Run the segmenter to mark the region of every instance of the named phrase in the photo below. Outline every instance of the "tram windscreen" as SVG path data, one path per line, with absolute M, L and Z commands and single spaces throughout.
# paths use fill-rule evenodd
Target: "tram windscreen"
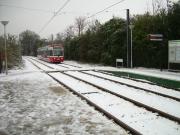
M 62 49 L 58 48 L 56 48 L 52 51 L 54 51 L 54 56 L 63 56 L 63 52 Z

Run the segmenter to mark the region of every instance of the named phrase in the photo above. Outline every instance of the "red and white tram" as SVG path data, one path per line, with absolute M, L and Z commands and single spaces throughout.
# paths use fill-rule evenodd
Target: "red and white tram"
M 38 55 L 37 55 L 39 59 L 49 62 L 54 63 L 59 63 L 64 61 L 64 49 L 62 44 L 54 44 L 52 45 L 48 45 L 44 47 L 38 48 L 37 53 L 38 51 Z

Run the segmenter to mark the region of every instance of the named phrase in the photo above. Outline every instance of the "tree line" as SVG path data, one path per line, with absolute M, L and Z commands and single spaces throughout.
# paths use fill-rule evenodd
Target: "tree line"
M 54 39 L 52 35 L 49 39 L 42 39 L 39 35 L 32 31 L 28 30 L 24 31 L 19 35 L 19 39 L 13 35 L 9 36 L 8 41 L 8 59 L 14 63 L 19 63 L 12 59 L 18 58 L 17 61 L 21 60 L 21 54 L 24 55 L 37 56 L 37 48 L 44 46 L 48 44 L 57 43 L 63 43 L 65 52 L 65 60 L 74 60 L 83 62 L 100 63 L 108 65 L 114 66 L 116 58 L 122 58 L 126 66 L 127 52 L 127 45 L 126 20 L 122 18 L 117 17 L 113 17 L 108 21 L 102 24 L 97 20 L 92 21 L 88 23 L 85 17 L 79 17 L 75 19 L 75 23 L 66 28 L 65 32 L 58 33 Z M 162 68 L 167 68 L 168 54 L 168 40 L 178 40 L 180 37 L 180 1 L 169 4 L 167 8 L 161 7 L 161 2 L 153 4 L 153 14 L 147 12 L 142 15 L 136 15 L 131 18 L 131 22 L 134 26 L 133 31 L 133 67 L 144 67 L 159 68 L 161 64 Z M 163 42 L 153 42 L 147 39 L 147 34 L 158 34 L 156 33 L 163 34 Z M 3 37 L 0 37 L 0 49 L 2 55 L 3 49 Z M 9 68 L 11 65 L 9 62 Z
M 22 60 L 21 62 L 22 59 L 21 54 L 21 47 L 18 40 L 17 36 L 8 34 L 7 39 L 7 48 L 6 46 L 7 50 L 7 59 L 8 63 L 7 64 L 8 68 L 11 68 L 16 66 L 17 67 L 21 64 Z M 3 67 L 5 63 L 4 64 L 5 58 L 5 52 L 4 41 L 4 37 L 2 36 L 0 36 L 0 74 L 3 70 Z
M 142 66 L 140 67 L 159 68 L 160 66 L 167 69 L 168 55 L 168 40 L 176 40 L 180 38 L 180 1 L 176 2 L 178 3 L 173 3 L 166 8 L 160 8 L 160 4 L 158 7 L 155 11 L 156 11 L 153 15 L 148 12 L 142 15 L 136 15 L 131 18 L 131 22 L 134 26 L 133 31 L 133 66 L 137 67 Z M 83 34 L 77 36 L 73 36 L 65 38 L 64 42 L 65 48 L 65 59 L 71 59 L 86 62 L 101 63 L 114 66 L 116 58 L 121 58 L 126 62 L 127 57 L 126 24 L 126 20 L 116 17 L 114 17 L 104 24 L 100 24 L 97 19 Z M 163 34 L 163 42 L 156 42 L 150 41 L 147 37 L 148 34 Z

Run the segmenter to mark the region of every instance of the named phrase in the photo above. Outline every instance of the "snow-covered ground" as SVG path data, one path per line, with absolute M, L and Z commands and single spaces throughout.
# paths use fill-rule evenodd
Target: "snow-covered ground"
M 81 69 L 86 70 L 98 70 L 113 71 L 117 71 L 133 73 L 144 75 L 155 77 L 166 79 L 174 80 L 179 81 L 180 81 L 180 72 L 176 73 L 174 72 L 170 72 L 166 70 L 161 71 L 158 69 L 141 68 L 135 68 L 131 69 L 125 68 L 119 68 L 107 66 L 105 66 L 98 64 L 91 64 L 81 63 L 74 61 L 67 61 L 65 60 L 62 64 L 58 64 L 60 65 L 67 66 L 65 67 L 70 67 L 70 69 L 83 70 Z M 59 67 L 56 65 L 52 65 L 51 63 L 51 67 L 52 67 L 57 70 L 70 70 L 67 68 Z M 47 69 L 49 68 L 45 67 L 44 68 L 45 71 L 46 69 L 51 71 L 53 69 Z M 47 64 L 45 65 L 50 65 L 49 63 L 41 61 L 42 62 Z M 73 66 L 63 65 L 64 64 L 68 64 L 73 65 Z M 39 60 L 36 58 L 32 57 L 30 58 L 34 59 Z M 76 67 L 72 67 L 75 66 L 78 66 Z M 80 67 L 82 68 L 77 68 Z M 42 64 L 41 66 L 43 66 Z
M 123 85 L 119 84 L 106 80 L 87 75 L 76 71 L 77 72 L 71 71 L 66 72 L 66 73 L 73 76 L 84 80 L 91 83 L 109 90 L 110 91 L 111 91 L 129 98 L 135 100 L 135 101 L 143 103 L 147 105 L 165 112 L 171 114 L 180 118 L 180 102 L 173 100 L 171 100 L 165 97 L 160 96 L 155 94 L 140 90 L 128 87 L 128 86 Z M 178 95 L 180 93 L 179 91 Z M 163 105 L 166 104 L 166 106 Z
M 34 63 L 45 71 L 50 71 L 57 70 L 56 72 L 49 72 L 49 74 L 75 91 L 85 98 L 98 105 L 102 109 L 114 116 L 139 132 L 143 134 L 147 134 L 152 135 L 157 134 L 161 135 L 168 134 L 179 135 L 180 128 L 179 124 L 161 116 L 156 113 L 150 112 L 143 108 L 139 107 L 135 105 L 130 102 L 107 93 L 100 90 L 83 82 L 63 74 L 57 71 L 62 71 L 72 76 L 85 80 L 94 84 L 102 87 L 129 98 L 129 99 L 133 99 L 138 102 L 146 104 L 148 106 L 150 106 L 165 112 L 171 115 L 175 115 L 175 116 L 179 117 L 179 102 L 147 92 L 125 86 L 124 86 L 101 79 L 98 79 L 95 77 L 87 75 L 78 72 L 76 71 L 83 70 L 88 70 L 97 69 L 116 71 L 123 70 L 111 67 L 106 67 L 98 65 L 86 65 L 77 63 L 81 68 L 75 67 L 70 66 L 66 65 L 66 61 L 61 64 L 52 64 L 40 61 L 35 58 L 30 58 Z M 69 62 L 69 64 L 75 66 L 76 62 Z M 152 89 L 156 88 L 156 86 L 152 86 Z M 141 86 L 145 84 L 139 84 Z M 166 104 L 166 106 L 163 105 Z
M 10 70 L 8 76 L 4 74 L 0 74 L 0 135 L 4 132 L 10 135 L 34 135 L 38 134 L 46 135 L 83 134 L 81 135 L 96 134 L 115 134 L 128 134 L 125 130 L 97 112 L 84 101 L 74 95 L 62 86 L 53 80 L 46 74 L 42 71 L 67 71 L 64 73 L 67 73 L 102 86 L 116 91 L 125 96 L 131 96 L 128 98 L 134 98 L 136 100 L 164 111 L 179 117 L 179 103 L 173 103 L 177 101 L 170 102 L 171 100 L 152 94 L 147 95 L 146 92 L 140 91 L 117 84 L 85 75 L 71 70 L 98 70 L 121 71 L 141 74 L 176 80 L 180 80 L 180 73 L 173 73 L 165 71 L 162 72 L 154 69 L 147 69 L 141 68 L 135 69 L 131 69 L 108 67 L 100 65 L 95 65 L 78 63 L 74 61 L 66 61 L 61 64 L 52 64 L 40 61 L 36 58 L 32 57 L 25 57 L 24 68 L 16 70 Z M 90 100 L 94 103 L 98 104 L 101 108 L 105 110 L 140 132 L 144 134 L 175 134 L 179 135 L 180 125 L 177 123 L 158 115 L 157 113 L 153 113 L 137 106 L 125 100 L 104 92 L 77 80 L 60 73 L 48 73 L 64 83 Z M 148 87 L 153 90 L 155 87 L 157 91 L 165 89 L 156 86 L 145 86 L 148 84 L 139 83 L 139 87 Z M 32 62 L 44 70 L 40 70 L 28 61 Z M 136 83 L 134 82 L 123 79 L 123 81 L 127 83 Z M 64 64 L 68 64 L 81 67 L 81 68 L 69 66 Z M 170 95 L 179 97 L 179 93 L 177 94 L 170 94 Z M 89 73 L 98 74 L 91 71 L 85 71 Z M 167 95 L 169 90 L 165 90 Z M 113 76 L 111 79 L 115 79 Z M 109 78 L 106 74 L 105 76 Z
M 68 76 L 61 73 L 50 73 L 51 75 L 68 86 L 72 89 L 80 94 L 84 97 L 100 107 L 104 110 L 112 115 L 122 121 L 126 124 L 135 129 L 142 134 L 149 135 L 175 135 L 179 135 L 180 131 L 180 125 L 168 119 L 164 118 L 160 116 L 156 113 L 151 113 L 153 112 L 148 111 L 142 107 L 139 107 L 123 99 L 110 94 L 80 81 L 72 78 Z M 93 79 L 87 78 L 91 81 Z M 84 79 L 82 76 L 80 78 Z M 105 83 L 102 84 L 106 85 Z M 113 87 L 111 84 L 110 87 L 112 86 Z M 128 89 L 127 92 L 128 94 Z
M 94 75 L 105 78 L 119 82 L 123 82 L 123 83 L 128 85 L 129 84 L 133 86 L 136 86 L 140 88 L 147 89 L 154 92 L 160 93 L 166 95 L 167 95 L 178 98 L 180 99 L 180 92 L 178 91 L 177 91 L 170 89 L 165 88 L 160 86 L 148 84 L 149 83 L 139 82 L 132 80 L 124 78 L 119 78 L 121 77 L 112 76 L 107 74 L 99 73 L 101 72 L 88 71 L 84 71 L 84 73 L 88 73 Z
M 79 98 L 74 95 L 63 87 L 53 80 L 47 75 L 43 73 L 29 62 L 26 59 L 24 68 L 17 70 L 10 70 L 8 75 L 0 74 L 0 135 L 4 133 L 8 135 L 62 135 L 66 134 L 75 135 L 88 135 L 90 134 L 107 135 L 128 134 L 125 130 L 118 126 L 96 111 Z
M 69 64 L 73 65 L 78 66 L 85 68 L 87 68 L 91 67 L 92 69 L 99 70 L 115 71 L 119 71 L 126 72 L 134 73 L 150 76 L 157 77 L 167 79 L 175 80 L 180 81 L 180 73 L 169 72 L 166 70 L 161 71 L 157 69 L 153 69 L 141 68 L 135 68 L 131 69 L 123 68 L 118 68 L 106 66 L 98 65 L 93 65 L 81 63 L 79 63 L 75 61 L 65 61 L 63 62 Z

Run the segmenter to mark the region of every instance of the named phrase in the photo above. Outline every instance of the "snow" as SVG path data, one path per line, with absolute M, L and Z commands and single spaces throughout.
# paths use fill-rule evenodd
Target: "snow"
M 133 99 L 164 111 L 178 117 L 180 116 L 180 103 L 176 101 L 135 89 L 93 77 L 77 72 L 67 70 L 97 70 L 120 71 L 126 71 L 140 74 L 144 74 L 177 80 L 180 76 L 179 72 L 176 74 L 162 71 L 162 72 L 152 69 L 151 70 L 145 69 L 120 69 L 112 67 L 107 67 L 100 65 L 83 64 L 72 61 L 65 61 L 64 64 L 53 64 L 44 62 L 38 63 L 38 59 L 34 57 L 24 57 L 24 68 L 17 70 L 10 70 L 8 76 L 4 74 L 0 75 L 0 134 L 3 131 L 10 135 L 10 134 L 31 135 L 51 135 L 73 134 L 77 135 L 81 134 L 85 135 L 94 134 L 106 135 L 127 134 L 125 130 L 119 126 L 118 126 L 88 105 L 85 101 L 74 95 L 68 90 L 50 78 L 44 71 L 62 71 L 80 78 L 94 83 L 98 85 Z M 156 134 L 159 135 L 164 135 L 169 134 L 176 135 L 180 135 L 180 125 L 177 123 L 139 107 L 125 100 L 102 91 L 92 86 L 67 76 L 61 73 L 48 73 L 64 83 L 79 93 L 87 99 L 96 104 L 122 121 L 143 134 L 152 135 Z M 142 87 L 146 87 L 152 90 L 159 91 L 179 97 L 177 93 L 169 92 L 169 89 L 164 89 L 158 86 L 150 86 L 149 84 L 141 83 L 137 84 L 131 80 L 127 81 L 125 78 L 123 82 L 130 83 Z M 67 66 L 66 63 L 69 64 L 82 67 L 82 68 Z M 38 65 L 42 70 L 35 67 L 31 62 Z M 118 80 L 117 76 L 110 79 Z M 89 73 L 95 73 L 92 71 L 86 71 Z M 48 67 L 42 64 L 50 66 Z
M 88 71 L 84 71 L 85 73 L 89 73 L 93 75 L 95 75 L 106 78 L 111 79 L 115 81 L 122 82 L 126 84 L 128 84 L 142 88 L 143 88 L 156 92 L 161 93 L 163 94 L 172 96 L 180 99 L 180 91 L 175 91 L 171 89 L 164 88 L 160 86 L 148 84 L 148 83 L 139 82 L 128 79 L 118 77 L 105 74 L 103 74 L 99 72 Z
M 38 72 L 41 71 L 34 66 L 28 61 L 25 59 L 24 62 L 26 62 L 22 64 L 25 64 L 21 66 L 25 66 L 20 68 L 9 70 L 8 71 L 8 76 L 14 76 L 23 74 L 27 73 L 25 74 L 34 72 Z M 0 77 L 6 77 L 5 73 L 1 74 L 0 73 Z
M 75 91 L 79 93 L 83 96 L 99 106 L 103 109 L 115 116 L 125 123 L 129 125 L 143 134 L 150 135 L 155 135 L 153 134 L 162 135 L 171 134 L 176 135 L 174 134 L 179 135 L 180 131 L 180 125 L 176 123 L 164 118 L 159 116 L 155 113 L 150 112 L 146 110 L 143 108 L 138 107 L 131 103 L 123 99 L 117 97 L 105 92 L 101 91 L 98 89 L 92 86 L 72 78 L 65 75 L 61 73 L 50 73 L 50 75 L 51 75 L 62 82 L 67 85 Z M 87 93 L 91 93 L 92 94 L 87 94 Z
M 85 135 L 96 134 L 108 135 L 127 134 L 125 130 L 118 126 L 96 111 L 91 107 L 63 87 L 53 80 L 47 75 L 38 69 L 25 59 L 25 67 L 22 69 L 10 71 L 7 76 L 3 75 L 0 76 L 0 133 L 4 132 L 10 135 L 52 135 L 73 134 L 77 135 L 81 134 Z
M 140 68 L 142 67 L 138 68 L 129 69 L 127 68 L 119 68 L 107 66 L 105 66 L 94 64 L 87 64 L 79 63 L 75 61 L 64 61 L 64 63 L 71 64 L 77 66 L 79 66 L 83 68 L 90 68 L 91 66 L 91 69 L 97 70 L 114 71 L 128 72 L 133 73 L 144 75 L 155 77 L 166 79 L 174 80 L 179 81 L 180 81 L 180 73 L 178 73 L 170 72 L 164 69 L 165 70 L 161 71 L 158 69 Z
M 173 115 L 177 117 L 180 117 L 180 102 L 163 97 L 155 94 L 143 91 L 125 86 L 126 85 L 123 85 L 108 81 L 108 80 L 101 79 L 93 76 L 88 75 L 78 72 L 67 71 L 66 73 L 74 76 L 92 83 L 109 90 L 110 91 L 114 92 L 129 98 L 155 108 L 159 110 L 161 110 L 165 112 Z M 163 105 L 165 104 L 166 106 Z
M 140 68 L 136 68 L 132 70 L 130 69 L 124 69 L 120 70 L 123 71 L 133 73 L 144 75 L 155 77 L 166 79 L 180 81 L 180 73 L 169 72 L 166 70 L 161 71 L 156 69 L 152 69 Z
M 48 62 L 43 61 L 33 57 L 30 57 L 32 59 L 36 60 L 36 61 L 39 61 L 41 63 L 45 64 L 45 65 L 52 67 L 52 68 L 50 68 L 52 70 L 53 67 L 54 70 L 64 70 L 68 68 L 63 67 L 62 66 L 60 67 L 60 66 L 58 66 L 58 64 L 52 64 L 52 63 L 48 63 Z M 36 64 L 38 64 L 39 65 L 39 63 L 36 62 Z M 46 70 L 46 68 L 44 70 Z M 41 64 L 40 64 L 41 65 Z
M 137 74 L 150 76 L 155 77 L 166 79 L 174 80 L 176 81 L 180 81 L 180 73 L 169 72 L 166 70 L 161 71 L 157 69 L 138 68 L 129 69 L 127 68 L 119 68 L 107 66 L 105 66 L 98 64 L 90 64 L 82 63 L 74 61 L 66 61 L 66 60 L 61 64 L 51 64 L 46 62 L 40 61 L 42 62 L 54 68 L 54 69 L 62 71 L 62 70 L 66 71 L 65 70 L 73 69 L 71 70 L 98 70 L 111 71 L 115 71 L 126 72 L 133 73 Z M 78 66 L 81 67 L 81 68 L 69 66 L 64 64 L 69 64 L 74 66 Z M 45 70 L 50 70 L 46 67 L 42 68 Z M 29 57 L 37 60 L 39 60 L 35 57 Z M 61 66 L 69 67 L 69 68 L 65 68 Z

